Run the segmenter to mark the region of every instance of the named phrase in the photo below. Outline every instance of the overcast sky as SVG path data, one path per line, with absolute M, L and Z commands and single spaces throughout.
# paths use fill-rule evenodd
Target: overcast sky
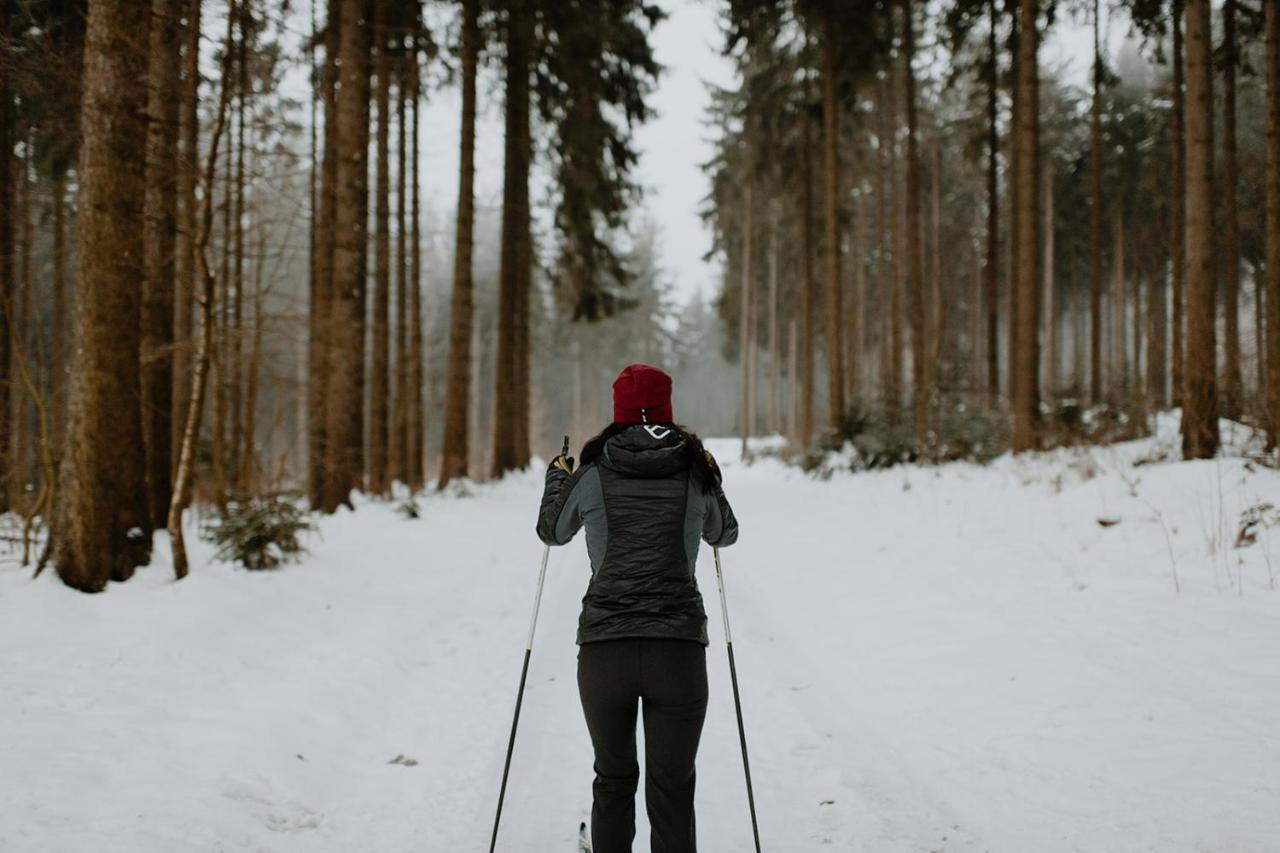
M 724 4 L 719 0 L 657 0 L 669 14 L 652 35 L 656 57 L 665 69 L 652 100 L 657 116 L 638 131 L 637 140 L 642 156 L 636 179 L 646 188 L 644 213 L 660 227 L 661 265 L 682 299 L 701 289 L 709 298 L 718 287 L 719 268 L 702 260 L 709 247 L 709 238 L 698 213 L 708 185 L 700 167 L 712 154 L 704 117 L 709 101 L 706 84 L 729 85 L 735 80 L 733 66 L 719 54 L 722 41 L 719 16 Z M 424 194 L 435 213 L 452 210 L 456 202 L 459 119 L 459 98 L 455 88 L 436 91 L 425 109 L 422 141 Z M 476 162 L 477 205 L 498 205 L 502 183 L 502 84 L 496 68 L 490 68 L 480 85 Z M 1060 19 L 1040 55 L 1044 68 L 1060 68 L 1068 79 L 1082 84 L 1086 81 L 1092 50 L 1091 32 L 1087 22 Z M 1112 51 L 1125 39 L 1128 21 L 1114 17 L 1108 26 Z M 535 187 L 535 200 L 545 198 Z

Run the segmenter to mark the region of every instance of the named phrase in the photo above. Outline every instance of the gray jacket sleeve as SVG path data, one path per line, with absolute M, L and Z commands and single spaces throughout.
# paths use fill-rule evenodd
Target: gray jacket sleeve
M 737 520 L 720 484 L 716 484 L 713 490 L 707 494 L 708 508 L 703 526 L 702 537 L 712 547 L 728 547 L 737 541 L 739 528 Z
M 577 488 L 589 466 L 580 468 L 571 476 L 553 465 L 548 468 L 536 529 L 539 539 L 546 545 L 563 545 L 568 543 L 582 526 L 583 522 L 581 510 L 581 490 Z

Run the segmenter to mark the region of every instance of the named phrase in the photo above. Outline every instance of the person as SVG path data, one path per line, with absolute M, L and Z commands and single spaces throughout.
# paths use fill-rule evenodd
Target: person
M 634 364 L 622 370 L 613 385 L 614 421 L 583 447 L 576 471 L 571 457 L 559 456 L 549 465 L 537 523 L 538 537 L 548 545 L 566 545 L 584 525 L 592 575 L 584 599 L 577 632 L 579 693 L 595 756 L 591 832 L 594 853 L 630 853 L 635 833 L 635 795 L 639 778 L 636 743 L 637 705 L 642 707 L 645 738 L 645 792 L 653 853 L 695 853 L 695 760 L 707 706 L 706 616 L 694 573 L 700 539 L 717 548 L 735 543 L 739 527 L 722 488 L 719 468 L 695 434 L 673 422 L 671 377 L 653 366 Z

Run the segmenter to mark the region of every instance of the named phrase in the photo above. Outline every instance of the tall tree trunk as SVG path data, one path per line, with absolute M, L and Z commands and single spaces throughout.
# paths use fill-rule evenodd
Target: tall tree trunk
M 412 180 L 411 195 L 409 322 L 411 326 L 410 335 L 410 382 L 411 406 L 409 419 L 411 440 L 409 486 L 415 493 L 423 487 L 425 480 L 425 452 L 426 430 L 424 385 L 423 320 L 421 304 L 421 258 L 419 144 L 421 91 L 420 84 L 418 33 L 413 34 L 412 67 L 410 74 L 412 101 L 412 139 L 411 146 Z
M 1167 293 L 1163 271 L 1147 275 L 1148 297 L 1147 376 L 1148 400 L 1152 408 L 1158 412 L 1168 405 L 1166 361 L 1167 363 L 1166 340 L 1166 307 Z
M 10 6 L 9 2 L 0 2 L 0 199 L 5 203 L 0 203 L 0 513 L 10 508 L 8 486 L 11 461 L 9 457 L 10 425 L 8 416 L 12 379 L 10 365 L 12 358 L 10 335 L 8 331 L 12 324 L 11 309 L 13 294 L 13 234 L 12 209 L 9 200 L 13 198 L 12 171 L 14 109 L 13 101 L 11 45 Z
M 172 546 L 175 577 L 180 580 L 189 573 L 182 518 L 191 500 L 194 479 L 195 451 L 208 381 L 214 337 L 217 287 L 208 263 L 207 248 L 213 224 L 213 192 L 220 141 L 226 127 L 231 97 L 230 68 L 237 0 L 229 0 L 226 36 L 223 44 L 221 66 L 221 91 L 213 125 L 205 167 L 198 177 L 201 184 L 200 204 L 195 216 L 196 228 L 191 237 L 196 277 L 200 284 L 202 316 L 199 339 L 195 354 L 190 404 L 183 418 L 183 434 L 178 446 L 178 457 L 173 492 L 167 519 L 167 526 Z
M 473 231 L 476 70 L 480 38 L 478 20 L 480 0 L 462 0 L 463 15 L 462 68 L 462 118 L 451 324 L 450 330 L 445 418 L 442 459 L 438 488 L 443 489 L 452 478 L 467 476 L 469 470 L 468 411 L 470 401 L 473 297 L 472 266 Z
M 1186 273 L 1186 205 L 1187 201 L 1186 170 L 1187 144 L 1185 125 L 1184 61 L 1182 31 L 1184 0 L 1172 0 L 1172 94 L 1171 137 L 1170 246 L 1172 323 L 1171 350 L 1172 395 L 1174 405 L 1181 405 L 1184 397 L 1184 280 Z
M 1102 266 L 1103 162 L 1102 113 L 1102 89 L 1104 77 L 1100 48 L 1099 0 L 1093 0 L 1093 23 L 1094 57 L 1092 75 L 1093 87 L 1090 117 L 1090 177 L 1091 195 L 1090 218 L 1090 400 L 1094 403 L 1101 401 L 1104 395 L 1102 372 L 1102 293 L 1103 289 Z
M 1111 315 L 1109 339 L 1110 366 L 1108 385 L 1113 397 L 1119 400 L 1127 399 L 1128 393 L 1128 373 L 1126 361 L 1125 334 L 1125 283 L 1127 275 L 1125 263 L 1125 219 L 1123 204 L 1119 204 L 1114 214 L 1113 227 L 1113 264 L 1114 272 L 1110 300 Z
M 195 274 L 194 241 L 198 204 L 195 191 L 199 166 L 199 64 L 201 0 L 186 0 L 185 24 L 180 32 L 183 43 L 179 100 L 179 149 L 176 180 L 177 198 L 177 230 L 175 266 L 173 328 L 174 346 L 172 370 L 173 380 L 172 392 L 169 476 L 171 483 L 176 472 L 186 415 L 191 399 L 192 354 L 195 343 L 194 308 L 196 279 Z
M 91 0 L 88 13 L 80 119 L 79 212 L 77 219 L 77 295 L 75 309 L 75 351 L 70 378 L 66 448 L 61 467 L 53 533 L 53 556 L 60 577 L 69 585 L 84 591 L 101 591 L 109 579 L 123 581 L 150 558 L 150 537 L 136 535 L 149 527 L 140 407 L 120 403 L 140 398 L 138 321 L 143 277 L 143 199 L 145 195 L 148 5 L 128 0 Z
M 1223 195 L 1224 233 L 1223 259 L 1224 281 L 1224 346 L 1225 368 L 1223 378 L 1222 412 L 1227 418 L 1240 418 L 1242 401 L 1241 353 L 1239 321 L 1240 246 L 1237 205 L 1238 165 L 1237 154 L 1236 81 L 1237 52 L 1236 29 L 1236 0 L 1225 0 L 1223 7 L 1223 57 L 1224 67 L 1223 142 Z
M 1215 308 L 1216 283 L 1214 257 L 1214 167 L 1212 55 L 1209 0 L 1186 0 L 1186 253 L 1187 319 L 1182 431 L 1184 458 L 1213 458 L 1218 446 L 1218 405 L 1216 382 Z
M 826 291 L 826 330 L 829 401 L 829 426 L 832 431 L 839 431 L 844 417 L 844 390 L 841 303 L 842 278 L 839 221 L 840 167 L 838 147 L 839 114 L 836 93 L 836 43 L 837 33 L 834 11 L 828 10 L 824 24 L 823 43 L 824 194 L 825 204 L 825 245 L 827 274 Z
M 1275 3 L 1265 4 L 1266 128 L 1266 161 L 1265 182 L 1266 212 L 1265 311 L 1267 319 L 1265 331 L 1267 388 L 1266 397 L 1269 419 L 1269 443 L 1272 448 L 1280 444 L 1280 10 Z
M 780 433 L 780 358 L 778 318 L 778 277 L 777 222 L 771 204 L 770 209 L 768 259 L 769 263 L 768 278 L 768 334 L 769 362 L 767 412 L 767 432 L 772 435 Z
M 912 343 L 912 377 L 917 451 L 924 457 L 928 453 L 930 429 L 929 406 L 931 390 L 928 366 L 930 362 L 927 322 L 927 301 L 924 282 L 920 190 L 920 170 L 915 76 L 912 66 L 915 46 L 912 0 L 900 0 L 903 30 L 902 71 L 907 128 L 906 143 L 906 199 L 908 266 L 908 291 L 910 308 Z
M 1033 250 L 1037 244 L 1039 167 L 1038 162 L 1038 0 L 1019 0 L 1020 21 L 1016 89 L 1015 164 L 1017 187 L 1017 228 L 1015 242 L 1021 247 L 1017 253 L 1015 289 L 1018 293 L 1016 323 L 1020 330 L 1016 338 L 1017 350 L 1014 362 L 1018 377 L 1013 384 L 1013 449 L 1018 450 L 1034 449 L 1039 443 L 1039 400 L 1038 377 L 1039 343 L 1038 312 L 1039 304 L 1036 269 L 1037 253 Z
M 239 36 L 236 49 L 237 77 L 237 126 L 234 189 L 235 207 L 233 229 L 233 300 L 228 345 L 229 352 L 227 373 L 230 384 L 229 408 L 231 415 L 229 450 L 229 466 L 231 485 L 235 491 L 244 491 L 239 475 L 241 470 L 240 451 L 244 442 L 245 427 L 244 408 L 244 327 L 246 176 L 245 168 L 247 103 L 250 93 L 247 70 L 250 6 L 253 0 L 242 0 L 238 17 Z
M 987 211 L 986 258 L 983 283 L 986 325 L 986 361 L 987 367 L 986 388 L 989 404 L 999 396 L 999 191 L 998 180 L 999 158 L 998 105 L 999 92 L 996 0 L 988 0 L 989 22 L 987 84 Z
M 325 412 L 325 487 L 320 509 L 330 512 L 349 500 L 349 493 L 360 485 L 363 452 L 362 429 L 364 356 L 364 315 L 367 228 L 368 62 L 369 41 L 362 0 L 340 0 L 339 70 L 335 107 L 337 155 L 332 284 L 329 300 L 328 349 Z
M 890 198 L 891 240 L 891 274 L 888 311 L 889 333 L 889 364 L 886 394 L 888 408 L 896 414 L 902 402 L 903 357 L 904 353 L 903 298 L 905 271 L 905 210 L 902 171 L 899 167 L 897 138 L 899 125 L 897 74 L 888 74 L 885 138 L 888 142 L 888 178 Z
M 173 362 L 171 354 L 174 343 L 174 293 L 177 185 L 177 161 L 180 47 L 176 5 L 165 0 L 152 0 L 149 56 L 146 155 L 146 188 L 144 225 L 145 277 L 143 286 L 141 356 L 142 425 L 146 457 L 151 528 L 162 526 L 171 499 Z
M 854 201 L 855 207 L 851 252 L 854 259 L 854 285 L 851 309 L 852 317 L 852 344 L 848 371 L 850 375 L 850 397 L 854 399 L 865 393 L 864 384 L 866 373 L 865 365 L 866 357 L 867 273 L 866 268 L 867 246 L 866 204 L 863 194 L 860 190 Z
M 877 112 L 879 116 L 879 124 L 875 131 L 877 135 L 875 181 L 877 232 L 876 273 L 876 308 L 879 319 L 878 380 L 883 405 L 891 408 L 896 406 L 896 391 L 891 368 L 892 362 L 891 305 L 894 275 L 896 270 L 892 242 L 896 233 L 888 178 L 892 173 L 891 142 L 888 87 L 882 83 L 878 88 Z
M 1043 337 L 1045 351 L 1043 375 L 1043 391 L 1052 399 L 1058 384 L 1058 335 L 1057 296 L 1055 290 L 1055 238 L 1054 175 L 1052 158 L 1046 158 L 1043 173 L 1044 201 L 1044 255 L 1042 272 L 1044 284 L 1042 309 Z
M 387 19 L 389 0 L 373 0 L 374 71 L 377 81 L 376 95 L 377 115 L 376 149 L 375 262 L 372 333 L 372 362 L 369 392 L 369 489 L 380 496 L 387 492 L 388 447 L 390 442 L 390 423 L 388 409 L 390 390 L 390 348 L 389 321 L 390 299 L 390 239 L 389 228 L 390 156 L 389 151 L 390 97 Z
M 807 112 L 802 118 L 802 178 L 800 224 L 803 280 L 800 287 L 799 309 L 801 321 L 800 384 L 800 397 L 798 423 L 798 437 L 802 447 L 808 447 L 812 439 L 814 427 L 813 417 L 814 403 L 814 330 L 812 297 L 815 283 L 815 242 L 813 214 L 813 143 L 811 135 L 812 124 Z M 806 69 L 805 90 L 806 100 L 812 101 L 810 75 Z
M 741 454 L 744 459 L 748 457 L 749 450 L 748 445 L 752 432 L 754 413 L 751 390 L 754 380 L 750 352 L 753 346 L 752 337 L 754 323 L 752 308 L 752 243 L 753 221 L 752 178 L 748 176 L 744 195 L 742 216 L 743 228 L 742 242 L 741 285 L 739 304 L 739 353 L 741 376 L 740 413 Z
M 522 283 L 527 284 L 527 273 L 522 268 L 529 258 L 522 243 L 529 233 L 528 184 L 529 159 L 525 150 L 529 119 L 529 80 L 528 9 L 524 0 L 516 0 L 508 6 L 506 63 L 506 85 L 502 238 L 500 254 L 497 344 L 494 396 L 495 412 L 492 475 L 497 478 L 520 465 L 517 458 L 518 420 L 527 418 L 527 412 L 521 409 L 521 372 L 524 367 L 519 349 L 519 335 L 521 300 L 519 292 Z
M 327 450 L 328 362 L 331 349 L 333 272 L 337 194 L 338 138 L 337 103 L 338 61 L 341 33 L 341 0 L 329 0 L 324 41 L 325 61 L 319 81 L 324 108 L 324 133 L 314 251 L 311 264 L 310 301 L 308 336 L 308 495 L 310 504 L 314 509 L 323 506 L 327 492 Z
M 396 233 L 397 237 L 396 268 L 394 401 L 387 478 L 389 482 L 399 481 L 407 483 L 409 478 L 409 440 L 408 402 L 411 377 L 409 372 L 408 311 L 407 291 L 408 281 L 407 198 L 407 168 L 408 156 L 406 120 L 408 96 L 406 55 L 403 30 L 397 30 L 395 35 L 396 49 L 399 59 L 397 70 L 397 144 Z
M 64 393 L 68 361 L 66 340 L 67 332 L 68 285 L 66 273 L 67 248 L 66 239 L 66 180 L 64 174 L 60 173 L 55 176 L 52 189 L 53 237 L 53 314 L 51 405 L 52 414 L 51 443 L 56 456 L 61 453 L 63 429 L 65 418 Z

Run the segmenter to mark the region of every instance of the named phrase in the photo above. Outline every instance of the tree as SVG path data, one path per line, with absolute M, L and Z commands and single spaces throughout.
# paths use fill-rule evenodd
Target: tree
M 1222 52 L 1223 74 L 1223 212 L 1224 220 L 1223 272 L 1225 321 L 1224 326 L 1224 350 L 1225 366 L 1223 377 L 1222 412 L 1226 417 L 1239 418 L 1242 386 L 1239 323 L 1240 247 L 1237 189 L 1238 183 L 1236 77 L 1239 54 L 1236 26 L 1237 0 L 1225 0 L 1223 7 L 1223 45 Z
M 920 191 L 920 164 L 915 74 L 912 67 L 915 51 L 913 11 L 911 0 L 900 0 L 903 21 L 902 68 L 907 125 L 906 144 L 906 203 L 908 262 L 908 288 L 912 333 L 912 366 L 916 440 L 919 453 L 925 454 L 930 443 L 931 347 L 927 318 L 928 312 L 923 269 L 923 242 Z
M 372 334 L 372 364 L 369 393 L 369 489 L 376 494 L 384 494 L 387 490 L 388 456 L 391 427 L 388 408 L 390 393 L 390 339 L 389 330 L 390 290 L 390 234 L 389 230 L 390 154 L 389 144 L 390 104 L 390 73 L 388 11 L 389 0 L 373 0 L 374 15 L 372 30 L 375 41 L 374 64 L 376 79 L 376 99 L 378 120 L 376 138 L 375 260 Z
M 824 190 L 825 251 L 826 265 L 825 302 L 828 386 L 829 424 L 831 430 L 839 432 L 844 416 L 844 393 L 841 295 L 842 291 L 841 246 L 839 215 L 840 172 L 838 112 L 836 93 L 839 69 L 836 58 L 840 31 L 837 26 L 835 7 L 826 9 L 822 32 L 822 83 Z
M 1092 96 L 1090 112 L 1090 175 L 1091 197 L 1090 212 L 1089 277 L 1090 331 L 1090 399 L 1096 403 L 1103 399 L 1102 360 L 1102 251 L 1103 175 L 1102 90 L 1105 78 L 1100 45 L 1100 0 L 1094 0 L 1092 9 L 1094 58 L 1092 73 Z
M 161 526 L 170 501 L 172 477 L 172 418 L 174 322 L 175 256 L 177 218 L 177 176 L 180 45 L 176 5 L 164 0 L 152 0 L 149 54 L 146 155 L 146 211 L 144 220 L 145 276 L 142 299 L 142 424 L 147 463 L 148 492 L 151 526 Z
M 500 250 L 498 324 L 494 401 L 495 414 L 492 475 L 496 477 L 522 466 L 527 460 L 527 454 L 520 454 L 518 422 L 528 420 L 528 410 L 521 407 L 521 388 L 527 371 L 521 346 L 521 325 L 527 335 L 527 307 L 522 312 L 523 292 L 530 284 L 532 255 L 526 243 L 530 238 L 529 226 L 530 116 L 530 70 L 533 15 L 528 0 L 515 0 L 508 5 L 506 22 L 504 179 L 502 209 L 502 240 Z
M 369 38 L 361 0 L 339 0 L 338 84 L 335 100 L 335 151 L 336 157 L 332 281 L 328 297 L 325 421 L 325 470 L 320 509 L 331 512 L 349 499 L 349 492 L 360 484 L 363 452 L 362 443 L 366 252 L 368 113 L 368 62 Z
M 1187 267 L 1186 250 L 1187 227 L 1185 210 L 1187 201 L 1186 174 L 1187 140 L 1185 125 L 1185 102 L 1183 40 L 1182 36 L 1183 0 L 1171 0 L 1172 57 L 1172 95 L 1170 155 L 1171 184 L 1170 191 L 1170 246 L 1172 325 L 1171 348 L 1171 370 L 1173 403 L 1180 406 L 1184 398 L 1184 305 L 1184 282 Z
M 0 1 L 0 199 L 5 200 L 0 206 L 0 512 L 9 509 L 8 481 L 11 462 L 9 457 L 10 435 L 10 386 L 11 338 L 9 331 L 11 320 L 10 308 L 13 296 L 13 235 L 12 210 L 9 201 L 13 196 L 11 163 L 13 151 L 13 107 L 11 42 L 12 34 L 10 3 Z
M 1280 444 L 1280 10 L 1274 2 L 1265 4 L 1266 122 L 1266 212 L 1265 265 L 1266 287 L 1267 403 L 1269 414 L 1269 445 L 1273 448 Z
M 146 186 L 146 64 L 149 5 L 128 0 L 91 0 L 88 13 L 81 112 L 80 211 L 77 221 L 77 295 L 74 321 L 76 342 L 68 398 L 67 448 L 62 460 L 55 511 L 53 553 L 60 577 L 70 586 L 89 592 L 101 591 L 109 580 L 126 580 L 150 555 L 150 537 L 138 534 L 150 529 L 140 407 L 120 403 L 141 397 L 138 321 L 143 277 L 143 202 Z
M 467 476 L 469 470 L 468 445 L 468 412 L 470 397 L 473 299 L 472 262 L 474 211 L 474 176 L 476 69 L 480 47 L 479 0 L 462 0 L 463 18 L 462 37 L 462 121 L 451 321 L 450 326 L 446 405 L 441 471 L 438 480 L 438 488 L 442 489 L 454 478 Z
M 1038 282 L 1036 273 L 1039 213 L 1038 194 L 1039 173 L 1038 150 L 1038 4 L 1037 0 L 1019 0 L 1019 29 L 1015 99 L 1014 162 L 1016 187 L 1015 290 L 1017 297 L 1015 321 L 1019 331 L 1016 337 L 1015 375 L 1013 383 L 1013 446 L 1015 450 L 1034 449 L 1039 442 L 1039 363 Z
M 1184 458 L 1213 458 L 1218 446 L 1218 402 L 1216 384 L 1215 308 L 1216 304 L 1214 188 L 1214 163 L 1212 55 L 1209 0 L 1187 0 L 1185 8 L 1186 22 L 1185 68 L 1186 90 L 1186 314 L 1187 318 L 1182 430 Z

